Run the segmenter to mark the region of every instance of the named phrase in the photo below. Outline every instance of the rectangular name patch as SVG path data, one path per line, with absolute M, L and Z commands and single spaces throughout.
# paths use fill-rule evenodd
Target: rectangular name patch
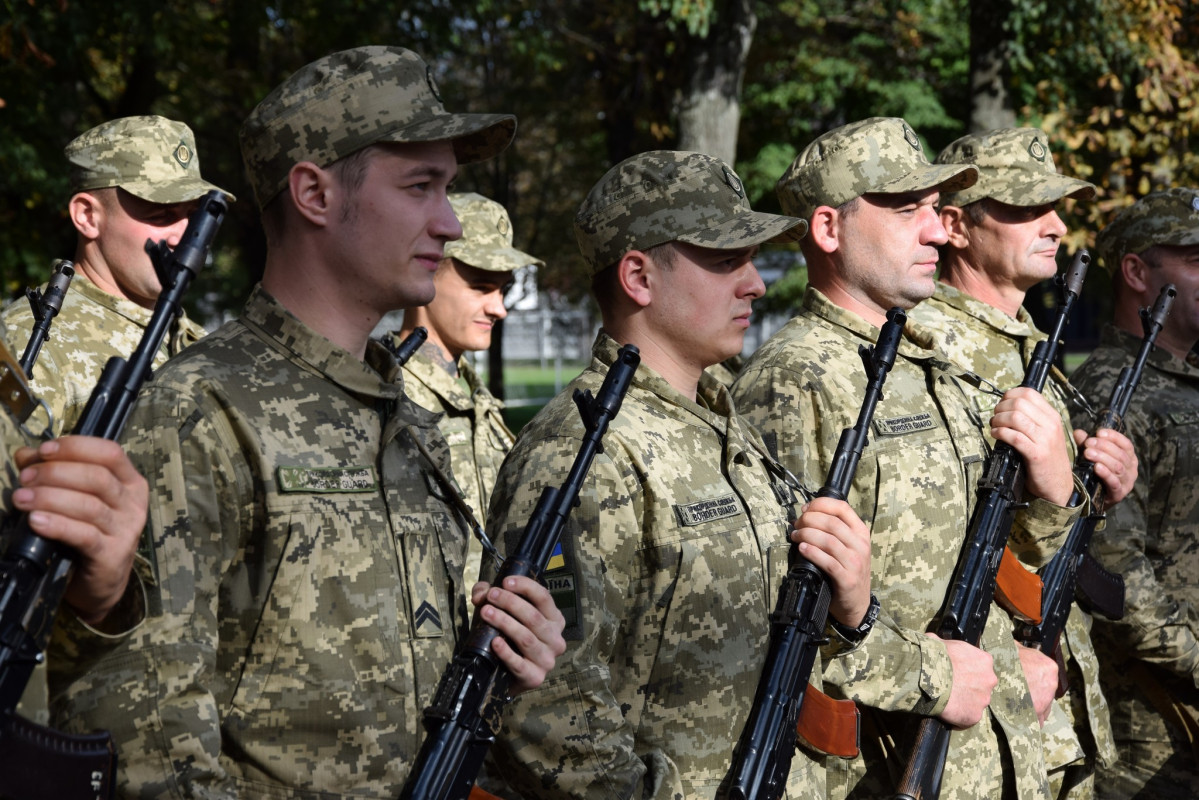
M 933 429 L 938 426 L 928 411 L 916 414 L 882 420 L 875 419 L 873 423 L 877 433 L 881 435 L 899 435 Z
M 680 524 L 684 526 L 693 526 L 719 519 L 737 516 L 741 513 L 741 507 L 735 495 L 730 494 L 719 498 L 704 500 L 688 504 L 678 504 L 674 506 Z
M 277 479 L 281 492 L 326 493 L 360 493 L 377 491 L 378 484 L 374 467 L 320 468 L 286 467 L 281 465 L 277 470 Z
M 544 579 L 547 587 L 555 604 L 564 616 L 567 628 L 575 628 L 578 624 L 578 600 L 575 588 L 575 576 L 571 573 L 555 575 L 546 575 Z

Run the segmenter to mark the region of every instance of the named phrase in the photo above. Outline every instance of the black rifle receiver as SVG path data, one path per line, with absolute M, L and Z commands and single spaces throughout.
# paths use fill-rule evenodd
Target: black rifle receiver
M 789 570 L 782 582 L 774 612 L 770 615 L 771 633 L 768 651 L 749 717 L 734 750 L 732 764 L 716 796 L 736 800 L 776 800 L 783 795 L 797 741 L 796 726 L 818 650 L 826 640 L 824 635 L 832 593 L 826 576 L 792 545 L 789 554 Z M 907 315 L 897 307 L 890 309 L 875 346 L 858 349 L 869 381 L 856 424 L 842 431 L 825 483 L 816 496 L 846 500 L 868 437 L 868 431 L 888 373 L 893 365 Z
M 0 558 L 0 758 L 5 776 L 4 795 L 14 797 L 112 797 L 115 785 L 115 753 L 108 733 L 75 738 L 22 720 L 13 713 L 35 666 L 43 661 L 53 622 L 71 575 L 73 552 L 62 544 L 39 536 L 29 527 L 27 514 L 9 514 L 3 521 L 3 554 Z M 150 377 L 152 362 L 172 324 L 182 311 L 182 298 L 189 284 L 203 264 L 228 205 L 220 191 L 209 192 L 190 215 L 186 231 L 173 251 L 164 242 L 145 244 L 163 288 L 146 331 L 130 359 L 112 358 L 106 365 L 73 433 L 117 440 L 141 385 Z M 43 760 L 33 765 L 17 754 L 55 754 L 55 763 L 48 769 Z M 21 778 L 33 766 L 37 774 L 26 785 Z
M 422 326 L 416 326 L 411 333 L 398 344 L 394 344 L 392 337 L 384 337 L 383 342 L 392 354 L 399 366 L 403 366 L 410 359 L 426 340 L 428 335 L 427 329 Z
M 1104 517 L 1104 486 L 1095 473 L 1095 465 L 1087 459 L 1079 447 L 1073 472 L 1090 500 L 1091 513 L 1076 520 L 1063 546 L 1041 571 L 1043 586 L 1042 621 L 1038 624 L 1023 624 L 1017 630 L 1017 639 L 1025 645 L 1042 651 L 1056 658 L 1060 647 L 1060 638 L 1076 594 L 1077 583 L 1095 530 Z M 1161 290 L 1152 310 L 1141 308 L 1140 313 L 1144 335 L 1141 346 L 1132 365 L 1123 368 L 1112 391 L 1107 407 L 1101 412 L 1097 427 L 1123 431 L 1125 414 L 1177 293 L 1173 284 L 1167 284 Z M 1096 563 L 1092 568 L 1100 571 L 1113 598 L 1107 598 L 1107 616 L 1122 616 L 1123 598 L 1123 576 L 1109 574 Z M 1084 494 L 1076 489 L 1071 501 L 1072 506 L 1082 502 Z M 1088 598 L 1079 594 L 1078 601 L 1088 607 Z
M 26 295 L 35 319 L 35 324 L 19 363 L 27 378 L 32 378 L 34 364 L 47 337 L 54 318 L 60 311 L 75 271 L 72 262 L 64 260 L 56 263 L 45 292 L 33 287 L 26 288 Z
M 1015 514 L 1024 501 L 1025 462 L 1016 450 L 1003 442 L 997 442 L 988 459 L 978 484 L 977 499 L 968 524 L 964 545 L 950 582 L 935 630 L 939 638 L 961 640 L 977 646 L 986 624 L 995 590 L 996 578 Z M 895 796 L 899 800 L 934 800 L 938 798 L 948 750 L 951 729 L 935 717 L 926 717 L 920 721 L 917 737 Z M 1036 344 L 1021 386 L 1042 391 L 1057 355 L 1071 310 L 1080 293 L 1091 255 L 1081 248 L 1065 273 L 1056 278 L 1060 296 L 1056 319 L 1050 337 Z
M 424 720 L 428 734 L 401 794 L 402 800 L 466 800 L 495 736 L 484 716 L 491 704 L 504 702 L 511 675 L 491 650 L 491 643 L 499 633 L 476 612 L 469 633 L 459 646 L 444 674 Z M 509 575 L 540 579 L 579 494 L 595 454 L 602 451 L 602 438 L 611 420 L 615 418 L 641 359 L 635 345 L 623 345 L 594 399 L 589 391 L 576 391 L 574 397 L 586 429 L 580 449 L 562 487 L 545 487 L 525 528 L 515 552 L 506 559 L 494 583 L 500 586 Z

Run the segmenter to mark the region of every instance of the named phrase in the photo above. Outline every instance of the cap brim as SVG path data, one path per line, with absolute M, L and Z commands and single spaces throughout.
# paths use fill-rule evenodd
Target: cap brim
M 874 188 L 865 193 L 894 194 L 908 192 L 925 191 L 933 189 L 943 192 L 951 192 L 960 191 L 973 185 L 978 179 L 978 169 L 970 164 L 930 164 L 921 167 L 897 179 Z
M 996 200 L 1011 205 L 1023 207 L 1037 206 L 1056 202 L 1068 197 L 1084 200 L 1093 198 L 1096 193 L 1095 187 L 1088 182 L 1060 175 L 1047 175 L 1031 190 L 1022 189 L 1018 191 L 999 191 L 991 195 Z
M 167 182 L 130 182 L 118 184 L 120 188 L 145 201 L 158 204 L 169 205 L 189 202 L 199 199 L 212 190 L 220 191 L 232 202 L 237 199 L 233 194 L 206 181 L 198 180 L 178 180 Z
M 809 223 L 799 218 L 751 211 L 739 215 L 719 225 L 705 228 L 693 233 L 677 236 L 678 241 L 714 249 L 733 249 L 753 246 L 768 242 L 788 243 L 800 241 L 807 233 Z
M 491 159 L 508 147 L 514 137 L 517 123 L 515 116 L 499 114 L 444 114 L 399 128 L 379 138 L 380 142 L 408 143 L 450 141 L 453 145 L 458 163 L 468 164 Z
M 467 247 L 456 248 L 444 255 L 456 259 L 472 267 L 491 272 L 512 272 L 529 265 L 544 266 L 545 261 L 514 248 L 483 248 L 475 249 Z

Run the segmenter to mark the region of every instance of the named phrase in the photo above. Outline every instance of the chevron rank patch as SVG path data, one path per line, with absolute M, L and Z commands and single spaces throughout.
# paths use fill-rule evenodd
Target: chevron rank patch
M 435 607 L 425 600 L 417 609 L 414 615 L 415 625 L 416 631 L 418 635 L 424 634 L 428 632 L 428 627 L 435 628 L 438 633 L 443 631 L 442 621 L 440 615 Z

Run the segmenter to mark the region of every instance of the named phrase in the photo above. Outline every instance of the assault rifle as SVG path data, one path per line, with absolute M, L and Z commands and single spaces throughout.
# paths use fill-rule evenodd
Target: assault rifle
M 6 798 L 112 798 L 115 792 L 116 753 L 107 731 L 74 737 L 24 721 L 14 711 L 35 666 L 43 661 L 54 618 L 72 572 L 73 551 L 59 543 L 39 536 L 30 528 L 27 514 L 9 514 L 3 521 L 4 552 L 0 557 L 0 766 Z M 163 288 L 145 333 L 129 360 L 114 356 L 106 365 L 72 434 L 118 439 L 140 386 L 150 377 L 152 363 L 172 323 L 181 312 L 183 294 L 204 262 L 228 205 L 222 194 L 214 190 L 204 197 L 189 218 L 187 229 L 173 251 L 163 242 L 145 244 Z
M 978 485 L 976 505 L 970 518 L 963 548 L 951 579 L 935 631 L 940 638 L 964 641 L 976 646 L 981 638 L 995 593 L 997 575 L 1015 513 L 1024 503 L 1025 462 L 1015 449 L 1003 442 L 997 442 L 987 461 Z M 939 795 L 951 731 L 945 723 L 933 717 L 926 717 L 921 721 L 913 749 L 900 782 L 896 797 L 900 800 L 935 800 Z M 1071 310 L 1080 292 L 1090 260 L 1087 250 L 1079 250 L 1066 274 L 1057 276 L 1060 298 L 1055 323 L 1048 339 L 1037 343 L 1027 368 L 1022 386 L 1042 391 L 1057 354 Z
M 736 800 L 776 800 L 783 795 L 797 743 L 797 726 L 809 687 L 808 683 L 819 647 L 827 641 L 824 635 L 832 593 L 826 575 L 791 546 L 789 553 L 789 571 L 781 583 L 775 609 L 771 616 L 771 635 L 768 651 L 751 710 L 733 754 L 732 765 L 716 796 Z M 842 431 L 825 483 L 816 496 L 846 500 L 868 437 L 868 432 L 887 374 L 893 365 L 907 315 L 899 307 L 890 309 L 875 346 L 858 348 L 869 381 L 856 424 Z
M 1074 474 L 1090 499 L 1090 514 L 1076 520 L 1063 546 L 1040 572 L 1044 587 L 1041 620 L 1040 624 L 1022 624 L 1017 631 L 1017 639 L 1025 645 L 1042 651 L 1058 660 L 1060 665 L 1060 637 L 1076 595 L 1076 589 L 1082 590 L 1087 568 L 1088 548 L 1098 523 L 1104 519 L 1102 482 L 1095 474 L 1095 465 L 1086 459 L 1080 447 L 1076 458 Z M 1161 289 L 1152 311 L 1142 308 L 1140 312 L 1144 334 L 1142 344 L 1132 365 L 1122 368 L 1112 392 L 1107 406 L 1101 413 L 1097 427 L 1123 431 L 1123 419 L 1133 395 L 1141 379 L 1146 361 L 1164 324 L 1176 295 L 1175 286 L 1168 284 Z M 1120 618 L 1123 613 L 1123 577 L 1106 571 L 1092 560 L 1095 579 L 1102 581 L 1103 591 L 1077 591 L 1079 603 L 1090 610 L 1097 610 L 1112 618 Z M 1083 501 L 1084 494 L 1076 488 L 1071 500 L 1072 507 Z
M 442 677 L 430 707 L 425 712 L 424 723 L 428 733 L 400 796 L 405 800 L 464 800 L 469 796 L 488 748 L 496 737 L 484 715 L 505 702 L 511 676 L 490 647 L 498 632 L 476 612 L 467 638 L 462 641 Z M 525 528 L 515 552 L 504 563 L 494 583 L 500 586 L 508 576 L 526 576 L 539 580 L 551 556 L 572 508 L 577 504 L 582 485 L 595 454 L 602 451 L 602 438 L 610 422 L 617 414 L 640 361 L 638 349 L 632 344 L 623 345 L 594 399 L 589 391 L 576 391 L 574 397 L 586 429 L 580 449 L 561 488 L 545 487 Z
M 27 378 L 32 378 L 34 364 L 47 337 L 53 320 L 61 309 L 67 291 L 74 275 L 74 266 L 72 262 L 64 260 L 56 263 L 45 292 L 33 287 L 27 287 L 26 293 L 35 321 L 30 338 L 19 361 L 20 365 Z

